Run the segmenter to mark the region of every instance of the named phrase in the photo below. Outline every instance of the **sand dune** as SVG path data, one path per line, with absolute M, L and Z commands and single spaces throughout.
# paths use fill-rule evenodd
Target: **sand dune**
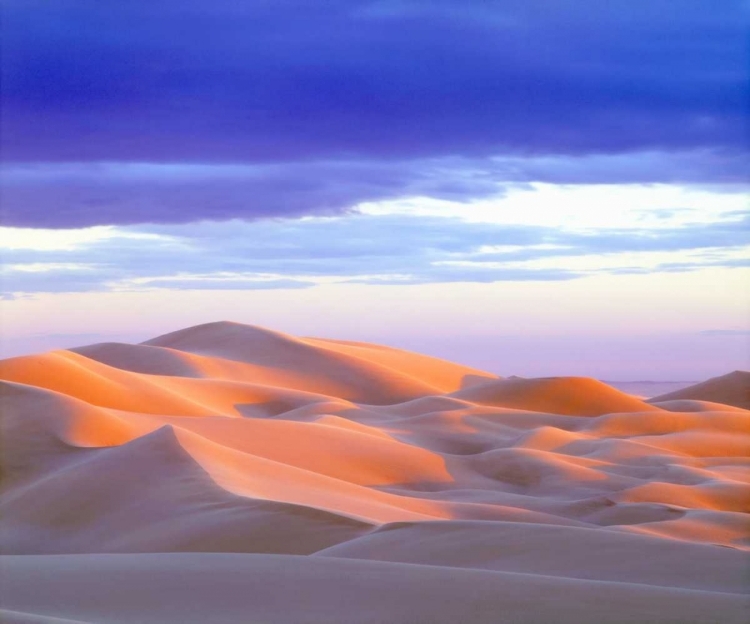
M 493 623 L 506 621 L 520 624 L 596 622 L 600 624 L 713 622 L 744 624 L 748 600 L 739 594 L 647 586 L 643 584 L 583 580 L 527 574 L 372 561 L 315 557 L 192 553 L 169 554 L 9 557 L 4 561 L 4 621 L 43 621 L 46 616 L 99 623 L 120 622 L 161 623 L 165 622 L 228 623 L 245 622 L 319 624 L 328 622 L 379 623 Z M 66 600 L 61 600 L 60 587 L 64 587 Z
M 234 323 L 213 323 L 168 334 L 139 345 L 108 343 L 0 361 L 2 488 L 0 499 L 0 613 L 3 622 L 671 622 L 741 622 L 746 615 L 750 496 L 750 374 L 737 372 L 647 402 L 587 378 L 508 379 L 433 358 L 377 345 L 292 336 Z
M 684 400 L 695 400 L 712 402 L 734 406 L 744 409 L 750 409 L 750 372 L 742 371 L 735 371 L 726 375 L 710 379 L 704 382 L 667 394 L 651 398 L 650 403 L 660 403 L 665 401 Z
M 587 378 L 557 378 L 527 379 L 516 378 L 488 382 L 454 393 L 453 396 L 478 404 L 578 416 L 597 416 L 608 413 L 617 412 L 654 411 L 654 407 L 596 380 Z

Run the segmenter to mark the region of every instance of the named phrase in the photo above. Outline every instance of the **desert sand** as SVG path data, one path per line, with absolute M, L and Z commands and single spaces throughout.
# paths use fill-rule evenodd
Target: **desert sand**
M 184 329 L 137 345 L 107 343 L 0 361 L 3 483 L 0 507 L 0 618 L 3 622 L 178 623 L 567 623 L 746 623 L 750 558 L 750 373 L 736 372 L 647 402 L 589 378 L 509 379 L 434 358 L 371 344 L 295 337 L 257 327 L 223 322 Z

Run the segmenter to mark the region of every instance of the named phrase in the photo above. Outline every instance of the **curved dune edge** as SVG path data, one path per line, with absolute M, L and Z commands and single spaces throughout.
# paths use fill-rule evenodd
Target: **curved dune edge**
M 650 402 L 657 404 L 666 401 L 681 401 L 690 400 L 711 402 L 725 404 L 744 409 L 750 409 L 750 372 L 744 371 L 735 371 L 728 374 L 710 379 L 705 381 L 671 393 L 652 398 Z
M 206 622 L 229 623 L 251 621 L 274 623 L 309 623 L 332 622 L 411 624 L 415 622 L 448 623 L 458 622 L 495 623 L 501 613 L 504 621 L 532 624 L 542 622 L 619 624 L 624 622 L 709 623 L 738 624 L 745 621 L 747 598 L 742 595 L 602 581 L 585 581 L 539 575 L 369 561 L 291 556 L 181 553 L 173 554 L 6 557 L 3 561 L 5 582 L 0 590 L 6 614 L 20 613 L 40 623 L 49 615 L 76 621 L 103 623 L 129 621 L 149 623 Z M 65 585 L 70 599 L 61 604 L 55 590 Z
M 3 621 L 232 621 L 240 608 L 267 622 L 493 621 L 492 610 L 504 609 L 511 621 L 563 621 L 555 603 L 574 621 L 736 621 L 750 541 L 750 411 L 742 408 L 749 374 L 736 372 L 648 402 L 585 378 L 507 379 L 438 359 L 377 345 L 292 336 L 234 323 L 213 323 L 170 333 L 138 345 L 108 343 L 0 361 L 0 437 L 3 485 L 0 500 L 0 571 L 15 589 L 3 591 Z M 150 601 L 148 578 L 161 580 L 174 600 L 181 590 L 168 584 L 168 573 L 178 562 L 204 571 L 203 606 L 166 616 Z M 300 603 L 326 616 L 321 620 L 285 603 L 268 579 L 281 576 L 318 588 Z M 112 572 L 134 604 L 119 599 L 114 581 L 98 581 L 111 614 L 78 596 L 96 569 Z M 345 609 L 340 579 L 354 575 L 352 595 L 362 614 Z M 258 594 L 225 589 L 251 570 Z M 433 609 L 434 595 L 453 597 L 455 608 Z M 623 610 L 608 616 L 601 607 L 604 594 Z M 401 604 L 381 604 L 383 592 L 398 594 Z M 537 592 L 548 592 L 551 600 L 540 604 Z

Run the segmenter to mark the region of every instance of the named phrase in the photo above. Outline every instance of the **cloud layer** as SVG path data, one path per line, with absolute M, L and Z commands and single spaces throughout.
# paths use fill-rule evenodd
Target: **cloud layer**
M 745 180 L 745 161 L 715 152 L 700 151 L 674 154 L 647 153 L 601 156 L 494 157 L 481 159 L 449 158 L 396 161 L 323 161 L 258 164 L 134 163 L 74 163 L 8 164 L 0 167 L 3 186 L 1 215 L 3 224 L 10 227 L 77 228 L 110 224 L 129 225 L 141 223 L 185 223 L 201 220 L 259 219 L 271 217 L 297 217 L 305 215 L 334 215 L 353 211 L 361 203 L 423 196 L 457 203 L 502 196 L 507 190 L 534 181 L 569 184 L 685 182 L 721 184 L 730 191 Z
M 14 296 L 37 292 L 68 292 L 101 290 L 186 289 L 248 289 L 303 288 L 326 282 L 385 284 L 567 280 L 599 273 L 612 274 L 687 271 L 708 267 L 749 267 L 748 253 L 750 218 L 730 215 L 713 223 L 692 223 L 659 228 L 635 228 L 579 229 L 466 221 L 458 218 L 398 215 L 359 215 L 342 217 L 283 220 L 209 222 L 116 229 L 71 247 L 42 249 L 6 248 L 3 252 L 3 291 Z
M 415 195 L 457 200 L 497 194 L 508 181 L 613 182 L 740 181 L 745 164 L 744 121 L 747 92 L 744 4 L 740 1 L 660 0 L 637 4 L 623 0 L 551 3 L 544 0 L 510 0 L 467 3 L 461 0 L 282 0 L 239 3 L 232 0 L 137 0 L 108 4 L 95 0 L 31 0 L 3 4 L 2 107 L 3 223 L 29 227 L 79 227 L 98 224 L 181 223 L 199 220 L 342 213 L 359 202 Z
M 737 131 L 745 111 L 744 3 L 656 0 L 635 6 L 629 1 L 553 3 L 542 0 L 510 0 L 470 3 L 453 0 L 336 0 L 320 3 L 292 0 L 238 4 L 232 0 L 137 0 L 116 4 L 85 0 L 55 1 L 32 0 L 4 4 L 4 148 L 13 160 L 192 160 L 267 161 L 352 155 L 414 157 L 455 154 L 491 154 L 505 149 L 554 153 L 608 152 L 649 148 L 740 147 L 744 141 Z

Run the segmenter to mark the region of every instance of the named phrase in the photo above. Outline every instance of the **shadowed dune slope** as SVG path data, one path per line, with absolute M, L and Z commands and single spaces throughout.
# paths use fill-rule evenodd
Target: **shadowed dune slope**
M 231 368 L 231 364 L 224 370 L 212 360 L 172 349 L 122 343 L 98 343 L 68 350 L 90 359 L 120 370 L 147 374 L 198 378 L 208 376 L 231 378 L 233 373 L 239 376 L 244 370 L 240 367 Z
M 316 338 L 298 338 L 256 327 L 223 322 L 184 329 L 137 345 L 106 343 L 0 361 L 0 616 L 3 622 L 236 622 L 333 623 L 498 622 L 742 622 L 748 610 L 747 575 L 750 546 L 750 413 L 747 408 L 748 373 L 733 373 L 648 402 L 588 378 L 507 379 L 426 356 L 376 345 Z
M 176 550 L 224 552 L 269 552 L 305 554 L 352 537 L 368 528 L 367 524 L 309 507 L 275 503 L 234 495 L 219 486 L 183 446 L 171 427 L 164 427 L 124 445 L 85 452 L 64 468 L 54 471 L 46 478 L 9 492 L 0 505 L 0 512 L 6 519 L 0 532 L 0 551 L 7 553 L 165 552 Z
M 144 345 L 170 348 L 192 354 L 215 357 L 262 367 L 268 373 L 276 373 L 282 382 L 289 377 L 304 386 L 298 387 L 366 403 L 380 404 L 399 402 L 420 396 L 453 391 L 479 378 L 493 379 L 494 375 L 427 356 L 371 345 L 299 338 L 257 327 L 228 322 L 218 322 L 181 330 L 147 341 Z
M 744 371 L 734 371 L 734 372 L 699 383 L 677 391 L 650 399 L 649 403 L 658 403 L 666 401 L 683 400 L 691 400 L 706 401 L 738 407 L 744 409 L 750 409 L 750 372 Z
M 744 623 L 748 601 L 741 595 L 684 590 L 635 584 L 592 581 L 523 574 L 316 557 L 195 553 L 169 554 L 9 557 L 3 563 L 4 581 L 0 593 L 4 610 L 23 614 L 58 615 L 67 619 L 99 623 L 130 622 L 153 624 L 205 622 L 226 623 L 247 622 L 317 624 L 328 622 L 410 624 L 427 621 L 433 624 L 463 622 L 495 624 L 500 620 L 520 624 L 558 623 L 637 624 L 656 621 L 661 624 Z M 65 579 L 67 600 L 60 600 L 61 579 Z
M 340 557 L 397 562 L 512 571 L 543 575 L 685 587 L 743 593 L 748 562 L 745 554 L 739 551 L 726 552 L 703 545 L 689 545 L 642 535 L 596 531 L 585 528 L 529 524 L 517 522 L 441 521 L 428 523 L 396 523 L 317 552 L 315 556 Z M 591 551 L 598 551 L 608 556 L 591 557 Z M 647 549 L 651 554 L 646 559 L 640 555 Z M 687 565 L 691 557 L 699 566 Z M 532 554 L 529 543 L 534 545 Z

